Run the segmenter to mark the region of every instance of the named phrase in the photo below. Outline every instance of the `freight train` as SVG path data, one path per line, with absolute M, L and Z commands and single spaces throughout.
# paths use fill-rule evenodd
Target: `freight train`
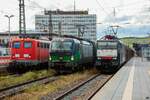
M 85 65 L 87 66 L 85 67 L 93 66 L 95 62 L 96 54 L 95 46 L 94 42 L 84 39 L 72 37 L 69 37 L 65 36 L 67 37 L 63 37 L 55 39 L 54 38 L 51 42 L 51 45 L 49 61 L 49 66 L 53 69 L 54 69 L 58 72 L 71 72 L 80 69 L 84 69 Z
M 36 68 L 40 68 L 39 67 L 38 65 L 43 64 L 47 64 L 48 66 L 49 53 L 50 41 L 48 40 L 44 40 L 28 38 L 18 38 L 11 41 L 11 60 L 12 60 L 10 65 L 14 67 L 11 68 L 17 69 L 19 68 L 23 70 L 23 69 L 28 67 L 29 66 L 36 66 Z
M 114 72 L 118 70 L 116 69 L 119 69 L 121 65 L 128 61 L 132 56 L 133 58 L 134 53 L 133 50 L 126 46 L 116 39 L 109 39 L 107 40 L 98 40 L 97 43 L 97 53 L 96 62 L 95 64 L 97 69 L 99 69 L 103 72 Z

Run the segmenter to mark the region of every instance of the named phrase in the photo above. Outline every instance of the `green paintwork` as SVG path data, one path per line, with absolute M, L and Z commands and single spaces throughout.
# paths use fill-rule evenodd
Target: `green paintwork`
M 79 51 L 75 53 L 77 54 L 74 55 L 74 59 L 76 60 L 73 61 L 77 62 L 80 61 L 81 57 L 81 55 Z
M 76 55 L 73 55 L 74 59 L 75 60 L 71 60 L 71 57 L 73 56 L 69 56 L 65 55 L 62 57 L 56 54 L 55 55 L 51 55 L 51 61 L 49 57 L 49 60 L 52 62 L 60 62 L 58 61 L 67 62 L 78 62 L 80 59 L 80 52 L 79 51 L 74 54 Z

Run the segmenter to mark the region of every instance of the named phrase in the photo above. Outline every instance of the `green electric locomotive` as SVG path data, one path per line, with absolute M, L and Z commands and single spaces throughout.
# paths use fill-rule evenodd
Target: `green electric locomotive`
M 89 67 L 94 65 L 95 57 L 96 57 L 95 50 L 95 46 L 94 42 L 83 39 L 70 37 L 59 37 L 61 38 L 56 38 L 52 40 L 51 44 L 49 60 L 49 65 L 50 67 L 58 72 L 71 72 L 75 70 L 84 69 L 85 67 Z

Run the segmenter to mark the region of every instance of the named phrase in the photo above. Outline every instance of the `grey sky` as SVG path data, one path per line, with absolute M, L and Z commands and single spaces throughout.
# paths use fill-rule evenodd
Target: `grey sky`
M 128 25 L 123 25 L 123 23 L 127 23 L 141 25 L 142 23 L 142 25 L 149 22 L 150 10 L 149 12 L 150 9 L 149 4 L 150 6 L 150 1 L 148 0 L 76 0 L 76 9 L 79 10 L 85 10 L 89 9 L 89 12 L 92 13 L 97 14 L 97 18 L 98 18 L 97 22 L 100 22 L 107 25 L 112 24 L 115 22 L 116 24 L 116 22 L 120 24 L 121 23 L 124 27 L 128 27 Z M 35 14 L 39 14 L 44 8 L 48 9 L 52 9 L 73 10 L 73 8 L 74 0 L 25 0 L 26 10 L 26 15 L 27 29 L 34 29 L 34 16 Z M 19 13 L 18 8 L 19 10 L 19 4 L 18 0 L 1 0 L 0 3 L 0 31 L 7 31 L 8 23 L 8 19 L 3 16 L 6 14 L 11 14 L 15 15 L 15 17 L 11 19 L 11 30 L 18 30 L 18 26 L 19 20 L 18 22 L 19 17 Z M 114 19 L 113 13 L 114 7 L 116 10 L 116 15 Z

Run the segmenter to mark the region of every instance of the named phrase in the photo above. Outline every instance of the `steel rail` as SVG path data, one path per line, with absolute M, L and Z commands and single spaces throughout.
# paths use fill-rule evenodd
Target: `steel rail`
M 101 88 L 115 75 L 111 75 L 104 83 L 91 94 L 87 97 L 87 100 L 91 100 L 94 95 L 98 93 Z
M 91 77 L 87 80 L 83 82 L 82 82 L 76 86 L 72 88 L 64 93 L 54 98 L 53 100 L 60 100 L 69 94 L 78 89 L 82 86 L 91 81 L 100 75 L 102 74 L 97 74 Z
M 44 84 L 55 81 L 56 80 L 60 77 L 57 76 L 49 76 L 45 77 L 33 80 L 29 81 L 19 84 L 7 87 L 7 88 L 0 89 L 0 99 L 5 98 L 5 97 L 13 95 L 18 93 L 21 92 L 34 84 L 36 84 L 34 83 L 41 85 L 39 84 Z

